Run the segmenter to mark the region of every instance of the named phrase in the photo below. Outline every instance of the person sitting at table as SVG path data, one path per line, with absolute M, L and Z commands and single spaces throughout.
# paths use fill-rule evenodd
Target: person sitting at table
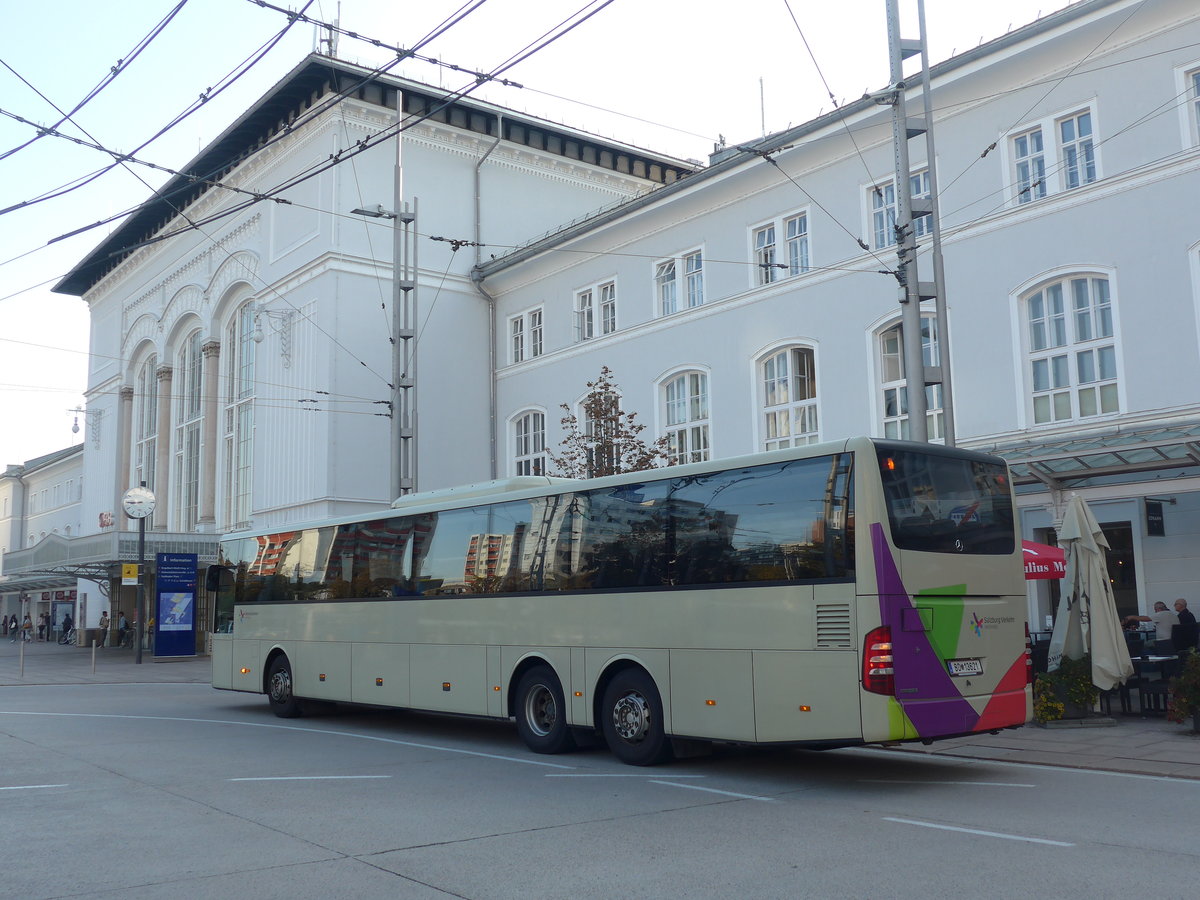
M 1141 622 L 1153 622 L 1155 627 L 1155 637 L 1154 652 L 1159 655 L 1171 655 L 1175 649 L 1173 641 L 1172 629 L 1180 623 L 1180 617 L 1168 609 L 1166 603 L 1158 600 L 1154 605 L 1154 613 L 1149 616 L 1127 616 L 1124 623 Z
M 1179 627 L 1175 632 L 1174 652 L 1180 652 L 1196 648 L 1200 633 L 1195 616 L 1187 607 L 1187 601 L 1180 597 L 1174 604 L 1178 619 Z

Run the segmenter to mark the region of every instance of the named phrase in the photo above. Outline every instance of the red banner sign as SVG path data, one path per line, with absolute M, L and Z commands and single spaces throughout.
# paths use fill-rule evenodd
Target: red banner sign
M 1027 580 L 1064 578 L 1066 572 L 1065 553 L 1063 549 L 1030 541 L 1022 541 L 1025 577 Z

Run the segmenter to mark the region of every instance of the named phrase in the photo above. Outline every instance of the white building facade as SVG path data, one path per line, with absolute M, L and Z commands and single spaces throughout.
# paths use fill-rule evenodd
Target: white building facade
M 1080 3 L 933 68 L 935 159 L 928 159 L 922 140 L 910 143 L 913 195 L 928 193 L 931 165 L 938 177 L 950 334 L 937 335 L 932 303 L 923 311 L 925 364 L 950 364 L 957 444 L 1007 456 L 1018 486 L 1023 538 L 1047 541 L 1073 491 L 1090 502 L 1112 545 L 1109 561 L 1121 613 L 1145 612 L 1156 601 L 1200 596 L 1200 168 L 1200 10 L 1183 0 L 1153 4 L 1097 0 Z M 908 430 L 894 238 L 895 206 L 891 109 L 866 99 L 784 133 L 715 155 L 706 171 L 485 264 L 479 273 L 511 335 L 535 316 L 544 337 L 536 357 L 512 341 L 498 345 L 498 419 L 505 427 L 506 475 L 539 468 L 529 448 L 561 441 L 559 403 L 577 404 L 603 365 L 613 369 L 627 406 L 669 440 L 677 459 L 716 458 L 857 434 L 902 438 Z M 926 388 L 930 439 L 945 439 L 942 388 Z M 1052 609 L 1051 587 L 1031 587 L 1030 619 L 1036 632 Z M 930 279 L 928 219 L 914 221 L 924 279 Z M 920 89 L 909 89 L 909 112 L 921 109 Z
M 115 566 L 132 560 L 137 526 L 122 513 L 121 499 L 129 488 L 144 483 L 158 500 L 148 527 L 147 561 L 159 552 L 196 553 L 199 568 L 214 561 L 219 534 L 253 525 L 280 526 L 388 505 L 391 455 L 393 222 L 412 226 L 413 359 L 402 376 L 411 383 L 413 479 L 420 490 L 488 477 L 492 322 L 487 301 L 469 279 L 483 241 L 501 248 L 679 177 L 694 165 L 328 58 L 307 58 L 73 269 L 55 289 L 83 297 L 92 315 L 83 473 L 83 522 L 94 523 L 72 548 L 40 548 L 37 535 L 13 542 L 12 577 L 80 576 L 80 592 L 103 584 L 105 594 L 83 610 L 84 625 L 94 626 L 102 609 L 133 608 L 133 588 L 120 588 Z M 366 218 L 360 212 L 383 209 L 392 217 Z
M 626 403 L 679 460 L 724 457 L 859 434 L 902 438 L 908 429 L 893 228 L 895 208 L 890 109 L 866 99 L 747 147 L 722 149 L 702 168 L 326 58 L 307 60 L 207 148 L 187 170 L 207 179 L 174 178 L 67 276 L 57 289 L 82 296 L 93 314 L 87 425 L 101 436 L 84 444 L 81 520 L 96 552 L 66 554 L 79 572 L 97 577 L 128 554 L 130 523 L 119 513 L 122 492 L 144 480 L 158 495 L 150 544 L 212 561 L 218 534 L 246 526 L 279 528 L 389 503 L 392 227 L 350 211 L 394 206 L 396 92 L 406 115 L 400 163 L 403 203 L 415 206 L 415 471 L 418 490 L 548 470 L 548 454 L 562 438 L 560 404 L 577 405 L 604 365 L 612 368 Z M 1023 537 L 1046 540 L 1074 491 L 1089 501 L 1110 538 L 1119 606 L 1128 613 L 1183 595 L 1200 604 L 1200 100 L 1200 11 L 1189 0 L 1086 0 L 934 67 L 935 159 L 912 143 L 911 186 L 920 195 L 937 173 L 950 328 L 940 336 L 927 309 L 923 339 L 927 364 L 950 366 L 956 444 L 1007 456 L 1018 485 Z M 940 388 L 927 389 L 929 436 L 945 440 Z M 1034 629 L 1052 609 L 1049 587 L 1030 588 Z M 928 277 L 928 220 L 915 221 L 923 279 Z M 20 577 L 72 568 L 22 558 Z

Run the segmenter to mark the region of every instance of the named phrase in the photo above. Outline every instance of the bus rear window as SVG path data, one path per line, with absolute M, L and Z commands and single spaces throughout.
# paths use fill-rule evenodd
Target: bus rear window
M 1013 505 L 1007 469 L 1003 463 L 978 455 L 957 455 L 950 452 L 924 452 L 885 446 L 877 447 L 879 466 L 893 543 L 899 549 L 935 552 L 1002 555 L 1014 553 L 1015 543 Z

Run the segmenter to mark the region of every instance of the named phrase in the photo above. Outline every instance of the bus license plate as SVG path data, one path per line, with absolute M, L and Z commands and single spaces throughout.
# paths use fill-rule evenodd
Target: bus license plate
M 978 658 L 971 658 L 969 659 L 957 659 L 947 660 L 948 669 L 951 676 L 957 676 L 982 675 L 982 661 Z

